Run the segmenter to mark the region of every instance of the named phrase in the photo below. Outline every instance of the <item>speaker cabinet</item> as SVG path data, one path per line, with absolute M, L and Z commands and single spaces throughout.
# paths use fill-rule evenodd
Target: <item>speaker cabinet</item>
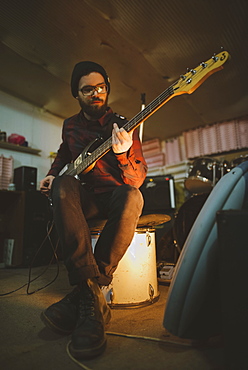
M 14 181 L 16 188 L 16 190 L 22 191 L 36 190 L 37 184 L 37 168 L 25 166 L 24 166 L 14 169 Z
M 48 199 L 38 191 L 29 191 L 25 193 L 25 210 L 24 227 L 23 250 L 23 261 L 22 265 L 26 267 L 31 266 L 29 265 L 36 266 L 45 265 L 49 263 L 53 256 L 53 251 L 50 240 L 55 248 L 58 238 L 55 228 L 53 228 L 52 233 L 49 238 L 47 236 L 48 230 L 52 217 Z
M 226 210 L 217 212 L 218 237 L 220 257 L 219 260 L 220 286 L 220 291 L 222 307 L 222 321 L 224 345 L 224 357 L 226 361 L 226 365 L 228 369 L 247 369 L 248 360 L 247 343 L 248 321 L 248 291 L 247 287 L 248 277 L 248 235 L 247 231 L 248 219 L 248 210 Z
M 48 265 L 53 257 L 53 249 L 58 243 L 58 236 L 55 227 L 53 227 L 48 238 L 48 232 L 50 228 L 53 217 L 48 198 L 36 190 L 31 190 L 26 192 L 22 191 L 6 191 L 0 190 L 0 262 L 6 263 L 6 266 L 16 267 L 20 266 L 23 267 Z M 57 254 L 60 259 L 61 249 L 58 247 Z
M 171 175 L 164 175 L 166 176 L 161 176 L 147 177 L 144 182 L 140 189 L 143 195 L 144 201 L 143 214 L 156 213 L 167 213 L 172 211 L 175 207 L 175 199 L 174 180 Z

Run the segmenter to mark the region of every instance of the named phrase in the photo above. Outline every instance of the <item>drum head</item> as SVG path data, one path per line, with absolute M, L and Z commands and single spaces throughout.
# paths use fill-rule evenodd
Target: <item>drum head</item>
M 209 195 L 210 194 L 204 193 L 200 194 L 194 195 L 190 198 L 181 206 L 175 219 L 174 230 L 174 236 L 176 241 L 181 251 L 190 230 L 194 222 Z
M 185 186 L 187 190 L 194 194 L 205 193 L 210 193 L 213 187 L 212 181 L 204 177 L 202 177 L 202 178 L 198 176 L 199 177 L 189 177 L 189 178 L 185 180 Z
M 173 227 L 168 230 L 162 237 L 157 244 L 157 261 L 165 261 L 169 263 L 176 263 L 181 252 L 185 241 L 195 220 L 207 198 L 210 194 L 204 193 L 202 194 L 196 194 L 184 202 L 175 216 L 174 221 Z

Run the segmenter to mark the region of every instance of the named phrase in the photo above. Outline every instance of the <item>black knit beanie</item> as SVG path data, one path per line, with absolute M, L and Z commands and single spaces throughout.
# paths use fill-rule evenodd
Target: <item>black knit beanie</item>
M 108 76 L 104 68 L 100 65 L 94 62 L 88 61 L 84 61 L 76 64 L 73 70 L 71 78 L 71 91 L 74 98 L 78 97 L 78 87 L 79 81 L 81 77 L 89 74 L 92 72 L 97 72 L 101 74 L 104 78 L 105 82 L 108 87 L 108 94 L 110 91 L 110 81 Z

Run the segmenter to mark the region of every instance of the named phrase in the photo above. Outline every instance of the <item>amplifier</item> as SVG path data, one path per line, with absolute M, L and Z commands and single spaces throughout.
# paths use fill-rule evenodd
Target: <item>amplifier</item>
M 141 193 L 142 192 L 144 200 L 143 214 L 154 213 L 162 213 L 166 212 L 171 211 L 175 208 L 175 197 L 174 178 L 170 175 L 163 176 L 159 176 L 147 177 L 146 178 L 143 184 L 140 188 Z
M 219 283 L 222 313 L 222 335 L 224 347 L 224 355 L 226 369 L 243 369 L 247 368 L 248 361 L 247 344 L 248 320 L 248 309 L 247 311 L 248 297 L 247 283 L 248 279 L 248 248 L 248 235 L 247 231 L 248 219 L 248 210 L 237 210 L 231 209 L 217 212 L 218 244 L 217 257 L 220 281 L 215 283 Z
M 37 168 L 25 166 L 23 166 L 14 169 L 14 181 L 16 189 L 16 190 L 27 191 L 32 190 L 36 190 L 37 184 Z

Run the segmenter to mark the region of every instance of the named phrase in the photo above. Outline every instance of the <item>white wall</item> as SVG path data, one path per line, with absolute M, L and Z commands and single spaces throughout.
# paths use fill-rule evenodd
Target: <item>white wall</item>
M 44 111 L 30 104 L 29 104 L 0 91 L 0 130 L 6 132 L 8 136 L 13 133 L 19 134 L 25 137 L 29 147 L 41 150 L 40 155 L 39 156 L 0 148 L 0 155 L 2 154 L 6 157 L 12 156 L 14 160 L 14 168 L 25 166 L 35 167 L 38 169 L 37 174 L 37 189 L 40 181 L 45 176 L 49 169 L 51 164 L 51 159 L 49 158 L 50 152 L 56 152 L 61 142 L 61 132 L 63 120 Z

